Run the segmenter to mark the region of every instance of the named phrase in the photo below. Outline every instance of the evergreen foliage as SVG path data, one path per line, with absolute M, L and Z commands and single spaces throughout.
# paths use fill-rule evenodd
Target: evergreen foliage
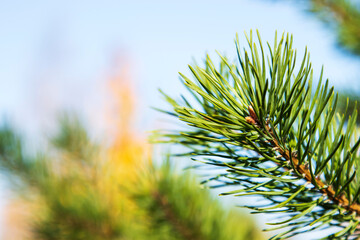
M 150 227 L 156 232 L 169 231 L 162 239 L 166 240 L 175 239 L 183 239 L 200 240 L 204 239 L 215 240 L 222 239 L 226 240 L 241 239 L 263 239 L 260 231 L 253 226 L 252 220 L 244 215 L 242 220 L 239 212 L 232 210 L 231 212 L 223 208 L 216 199 L 215 200 L 208 190 L 198 188 L 198 180 L 189 172 L 179 174 L 173 167 L 168 159 L 160 168 L 153 167 L 149 169 L 147 177 L 143 178 L 142 185 L 145 189 L 136 193 L 137 201 L 141 201 L 148 213 L 152 218 Z M 164 222 L 168 225 L 165 231 Z
M 26 153 L 22 139 L 10 126 L 0 127 L 0 164 L 2 171 L 19 188 L 15 188 L 22 205 L 27 206 L 31 216 L 28 220 L 30 227 L 27 234 L 27 239 L 152 239 L 160 240 L 203 239 L 263 239 L 250 218 L 237 211 L 225 210 L 206 189 L 201 189 L 197 186 L 195 177 L 191 174 L 181 174 L 168 164 L 158 167 L 154 167 L 142 149 L 145 147 L 135 143 L 130 135 L 126 135 L 126 140 L 109 149 L 102 145 L 93 141 L 79 120 L 74 117 L 65 116 L 61 121 L 58 133 L 51 141 L 49 149 L 40 155 L 33 157 Z
M 310 6 L 308 7 L 309 11 L 313 12 L 337 34 L 338 45 L 354 56 L 360 56 L 360 1 L 338 0 L 309 0 L 308 2 Z M 350 113 L 356 107 L 359 115 L 360 105 L 355 105 L 355 102 L 360 100 L 359 94 L 355 92 L 353 88 L 346 86 L 345 85 L 339 94 L 338 109 L 339 112 L 343 113 L 349 99 L 348 108 Z M 360 119 L 358 116 L 357 120 L 357 124 L 360 124 Z M 359 81 L 358 79 L 354 79 L 354 81 Z M 304 2 L 301 2 L 302 5 Z
M 359 1 L 343 0 L 310 0 L 311 6 L 311 11 L 317 13 L 321 19 L 328 23 L 336 29 L 339 43 L 348 50 L 356 55 L 360 55 L 360 5 Z
M 322 19 L 330 25 L 336 31 L 339 45 L 343 47 L 347 50 L 352 54 L 356 56 L 360 56 L 360 3 L 357 1 L 341 0 L 343 1 L 325 0 L 312 0 L 312 6 L 311 10 L 316 13 Z M 355 106 L 354 102 L 360 100 L 359 94 L 353 92 L 349 92 L 353 89 L 345 89 L 345 92 L 339 95 L 339 111 L 343 112 L 343 109 L 345 109 L 346 101 L 346 96 L 350 97 L 349 98 L 349 107 L 350 111 L 356 107 L 359 115 L 360 105 Z M 357 121 L 358 125 L 360 123 L 360 119 L 358 116 Z M 355 81 L 359 81 L 359 79 L 355 79 Z
M 263 46 L 259 34 L 257 44 L 251 32 L 247 37 L 248 47 L 242 49 L 236 39 L 238 62 L 234 63 L 220 55 L 220 65 L 218 69 L 207 55 L 204 67 L 190 66 L 193 80 L 181 74 L 183 82 L 193 95 L 195 103 L 184 97 L 181 103 L 164 94 L 166 99 L 173 107 L 175 111 L 169 113 L 192 127 L 183 132 L 164 134 L 162 141 L 181 144 L 189 149 L 184 155 L 226 171 L 208 179 L 217 184 L 238 186 L 237 190 L 223 193 L 237 196 L 260 195 L 265 201 L 260 204 L 250 203 L 246 207 L 252 209 L 254 213 L 264 213 L 277 214 L 281 219 L 267 224 L 272 226 L 267 230 L 284 229 L 281 233 L 275 235 L 271 239 L 284 239 L 305 232 L 338 226 L 338 231 L 327 237 L 332 239 L 337 238 L 355 239 L 360 236 L 358 229 L 360 209 L 360 176 L 358 171 L 360 138 L 356 125 L 356 109 L 350 115 L 337 113 L 338 96 L 321 75 L 318 84 L 313 84 L 313 73 L 307 49 L 298 64 L 297 54 L 292 45 L 292 36 L 284 35 L 278 40 L 275 34 L 274 45 Z

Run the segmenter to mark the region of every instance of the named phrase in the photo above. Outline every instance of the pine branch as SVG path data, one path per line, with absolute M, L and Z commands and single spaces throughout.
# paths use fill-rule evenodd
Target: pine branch
M 212 240 L 222 239 L 226 240 L 245 239 L 264 239 L 253 224 L 252 219 L 247 217 L 235 209 L 229 210 L 221 206 L 219 201 L 213 197 L 207 189 L 201 189 L 196 185 L 198 182 L 194 175 L 188 171 L 180 173 L 174 167 L 167 158 L 160 168 L 156 167 L 147 169 L 147 174 L 142 174 L 143 178 L 139 183 L 140 188 L 133 189 L 137 200 L 151 218 L 151 223 L 150 228 L 155 229 L 160 232 L 160 227 L 167 223 L 169 231 L 168 235 L 171 235 L 171 239 L 203 239 Z M 163 239 L 170 239 L 168 236 Z
M 309 183 L 315 182 L 314 185 L 317 186 L 318 190 L 327 196 L 327 198 L 331 200 L 338 205 L 344 207 L 348 211 L 352 212 L 356 212 L 356 214 L 360 214 L 360 205 L 357 203 L 352 203 L 343 195 L 337 195 L 333 187 L 326 184 L 318 177 L 313 178 L 313 174 L 309 170 L 308 166 L 300 163 L 296 156 L 288 150 L 282 148 L 277 141 L 270 127 L 267 124 L 265 127 L 267 132 L 269 133 L 269 137 L 271 138 L 270 142 L 279 154 L 287 161 L 292 163 L 292 168 L 296 169 L 297 173 L 305 179 Z M 245 119 L 250 123 L 256 125 L 254 126 L 259 126 L 259 121 L 256 116 L 251 106 L 249 106 L 249 116 Z
M 192 228 L 182 223 L 177 217 L 173 210 L 171 205 L 168 201 L 166 197 L 166 196 L 161 195 L 161 193 L 157 192 L 153 192 L 153 197 L 157 203 L 161 208 L 165 215 L 165 217 L 170 224 L 175 228 L 177 232 L 181 235 L 182 239 L 185 239 L 200 240 L 204 238 L 199 237 L 199 233 L 196 232 L 197 228 Z
M 328 83 L 322 84 L 322 71 L 318 85 L 314 89 L 311 64 L 306 50 L 300 65 L 296 65 L 296 52 L 292 47 L 292 37 L 283 35 L 279 42 L 275 36 L 273 48 L 268 42 L 268 58 L 258 33 L 259 44 L 254 44 L 252 33 L 247 37 L 248 49 L 241 50 L 237 39 L 238 64 L 232 63 L 220 55 L 220 66 L 217 70 L 208 56 L 204 67 L 190 66 L 195 82 L 181 74 L 185 85 L 194 95 L 199 107 L 194 108 L 190 100 L 186 99 L 182 105 L 165 94 L 166 99 L 175 108 L 172 114 L 192 127 L 187 131 L 175 134 L 164 134 L 162 141 L 181 144 L 192 150 L 182 155 L 190 156 L 195 160 L 223 168 L 226 172 L 210 178 L 209 182 L 219 182 L 223 185 L 239 186 L 240 189 L 225 193 L 238 196 L 259 195 L 268 200 L 267 206 L 257 206 L 253 204 L 246 206 L 256 213 L 282 213 L 286 220 L 271 224 L 280 225 L 276 228 L 290 227 L 290 229 L 273 237 L 279 240 L 307 231 L 337 226 L 343 229 L 328 237 L 352 237 L 358 225 L 360 185 L 360 176 L 357 171 L 359 160 L 359 133 L 356 127 L 356 110 L 350 115 L 346 109 L 344 114 L 336 113 L 338 97 Z

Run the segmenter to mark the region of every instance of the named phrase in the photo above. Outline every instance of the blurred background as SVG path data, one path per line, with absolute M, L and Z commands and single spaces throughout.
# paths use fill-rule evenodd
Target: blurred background
M 158 91 L 159 87 L 171 96 L 178 96 L 185 91 L 179 80 L 178 72 L 189 74 L 187 65 L 196 62 L 201 63 L 207 53 L 215 58 L 217 50 L 232 59 L 236 57 L 234 41 L 235 35 L 239 33 L 240 43 L 245 44 L 244 32 L 258 29 L 264 41 L 273 41 L 275 31 L 293 33 L 295 46 L 301 55 L 307 45 L 311 56 L 316 80 L 323 65 L 325 76 L 336 89 L 357 99 L 360 89 L 359 81 L 360 67 L 360 27 L 359 1 L 334 1 L 326 0 L 292 1 L 249 0 L 227 1 L 184 1 L 172 3 L 165 1 L 1 1 L 0 16 L 0 113 L 1 117 L 0 156 L 2 173 L 0 181 L 0 239 L 263 239 L 272 235 L 261 233 L 264 223 L 263 217 L 254 218 L 235 207 L 240 201 L 231 197 L 217 197 L 207 190 L 199 191 L 199 180 L 191 173 L 177 169 L 166 155 L 171 149 L 167 146 L 150 146 L 147 141 L 150 130 L 171 128 L 175 122 L 150 107 L 168 108 Z M 191 164 L 189 160 L 181 160 L 181 165 Z M 212 203 L 211 211 L 204 202 Z M 190 226 L 198 226 L 195 233 Z

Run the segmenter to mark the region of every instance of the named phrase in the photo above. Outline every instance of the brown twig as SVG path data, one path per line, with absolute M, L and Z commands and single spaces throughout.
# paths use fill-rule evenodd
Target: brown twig
M 178 233 L 185 239 L 194 240 L 198 240 L 203 239 L 199 236 L 200 234 L 194 229 L 198 229 L 194 226 L 191 228 L 185 224 L 178 218 L 174 212 L 172 207 L 168 201 L 168 199 L 159 192 L 155 192 L 154 191 L 153 196 L 157 203 L 159 204 L 165 215 L 165 217 L 171 224 Z
M 290 151 L 282 148 L 276 139 L 272 130 L 268 125 L 265 125 L 266 130 L 270 133 L 272 139 L 268 141 L 271 143 L 271 144 L 282 157 L 288 161 L 292 161 L 295 169 L 305 179 L 309 182 L 314 183 L 318 186 L 320 191 L 328 197 L 332 201 L 336 204 L 344 208 L 350 212 L 354 212 L 358 215 L 360 215 L 360 204 L 354 202 L 354 203 L 350 204 L 350 202 L 345 195 L 341 194 L 337 196 L 335 191 L 333 187 L 323 182 L 319 177 L 313 178 L 306 164 L 301 164 L 296 156 L 290 155 Z M 251 106 L 248 108 L 250 116 L 246 117 L 246 121 L 251 124 L 253 124 L 258 127 L 260 126 L 260 122 L 257 118 L 256 114 Z

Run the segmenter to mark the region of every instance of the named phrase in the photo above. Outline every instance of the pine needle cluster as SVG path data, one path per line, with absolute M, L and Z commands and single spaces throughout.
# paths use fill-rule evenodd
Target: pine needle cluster
M 237 37 L 235 41 L 238 61 L 232 62 L 219 54 L 220 66 L 216 67 L 208 55 L 204 67 L 189 65 L 193 78 L 191 79 L 181 73 L 181 77 L 186 87 L 192 94 L 194 102 L 184 97 L 179 102 L 164 94 L 166 99 L 173 107 L 173 111 L 167 112 L 191 126 L 185 131 L 163 135 L 163 141 L 180 144 L 189 149 L 184 155 L 226 171 L 210 178 L 209 181 L 218 184 L 236 186 L 236 190 L 222 194 L 239 196 L 258 195 L 267 202 L 260 205 L 252 202 L 245 206 L 255 213 L 276 214 L 282 219 L 268 223 L 271 227 L 265 231 L 283 229 L 271 239 L 284 239 L 306 232 L 329 228 L 337 230 L 326 238 L 338 238 L 354 239 L 360 236 L 358 231 L 360 208 L 360 174 L 358 170 L 360 139 L 356 124 L 357 110 L 349 114 L 346 108 L 343 115 L 337 112 L 338 96 L 327 80 L 323 81 L 323 70 L 318 81 L 313 81 L 313 71 L 307 49 L 299 60 L 290 34 L 282 35 L 279 40 L 275 34 L 274 44 L 264 46 L 258 32 L 256 42 L 251 31 L 247 37 L 248 47 L 241 48 Z

